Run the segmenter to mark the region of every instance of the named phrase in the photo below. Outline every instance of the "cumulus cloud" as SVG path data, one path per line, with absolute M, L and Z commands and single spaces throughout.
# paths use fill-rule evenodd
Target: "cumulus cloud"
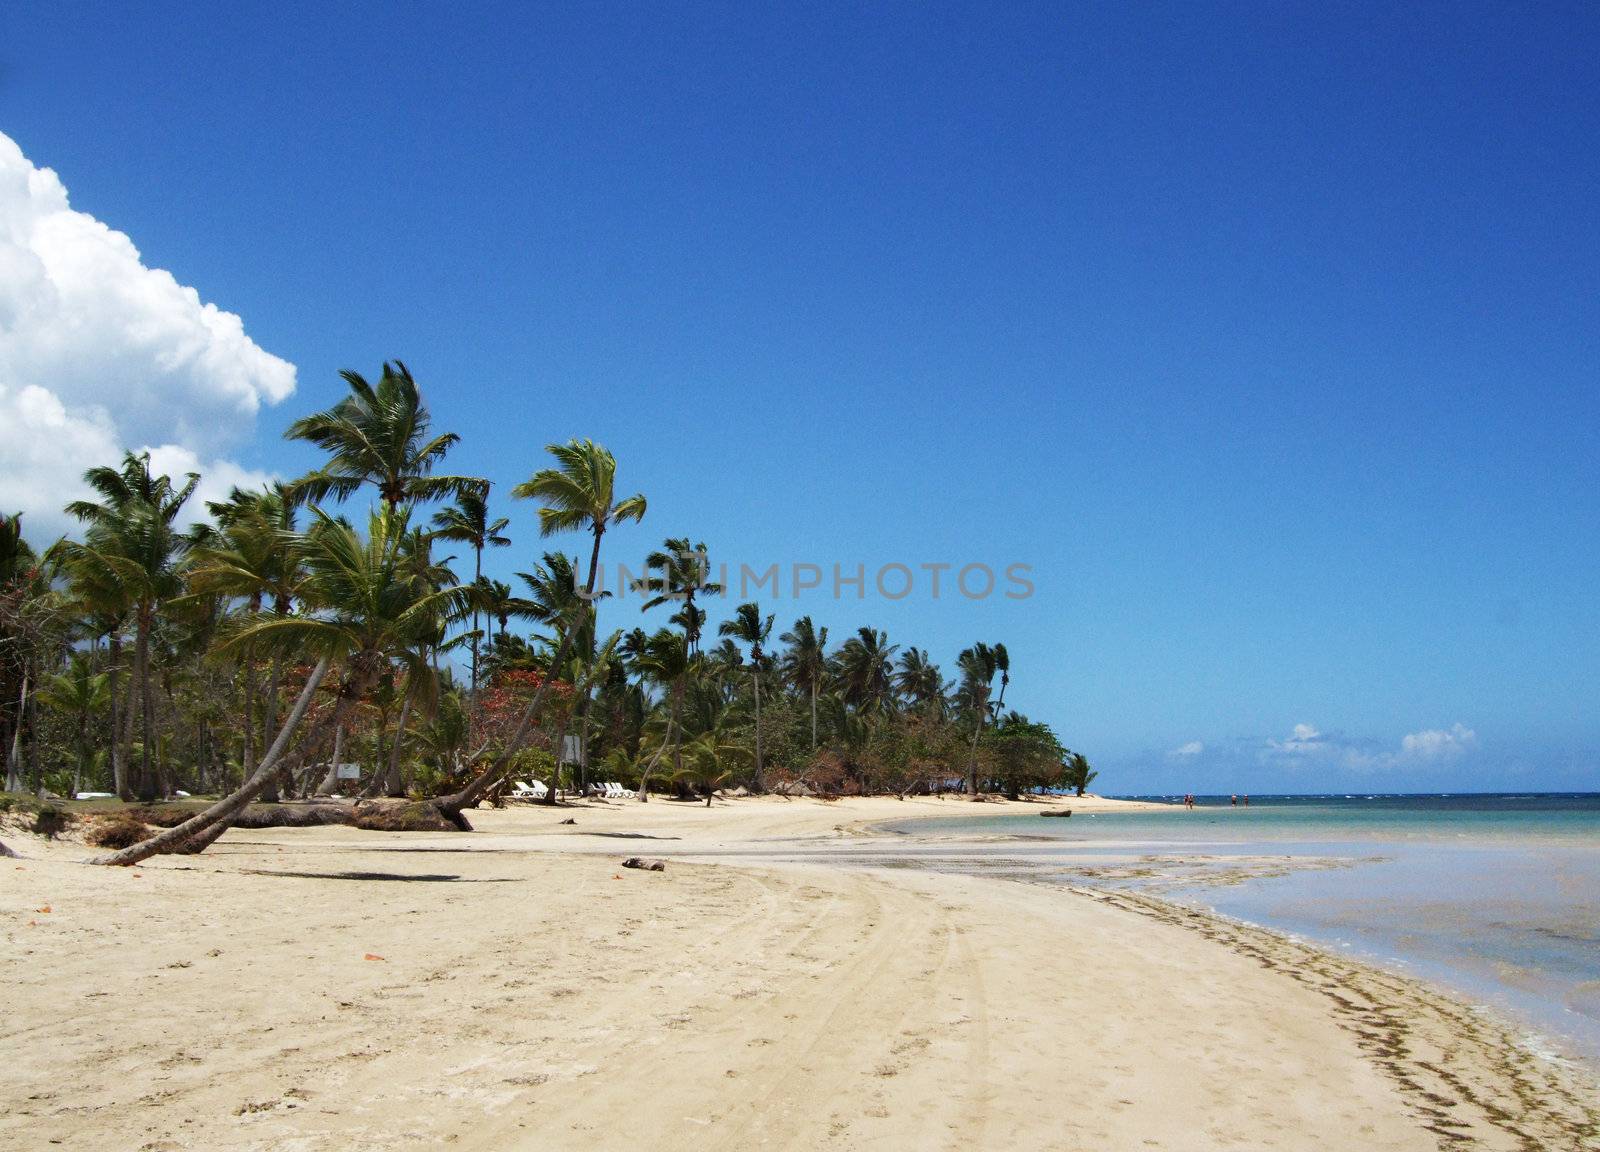
M 1406 735 L 1402 741 L 1402 754 L 1409 758 L 1425 760 L 1455 759 L 1473 750 L 1477 743 L 1476 732 L 1457 722 L 1448 730 L 1429 729 Z
M 280 402 L 295 390 L 295 366 L 261 349 L 246 335 L 241 318 L 209 303 L 166 271 L 147 267 L 129 237 L 70 207 L 66 189 L 52 170 L 35 166 L 11 138 L 0 133 L 0 430 L 0 511 L 24 510 L 34 532 L 67 528 L 60 506 L 82 493 L 81 473 L 95 464 L 115 464 L 123 449 L 151 449 L 153 465 L 205 474 L 209 494 L 223 495 L 234 482 L 256 483 L 265 477 L 230 462 L 225 454 L 251 434 L 259 407 Z
M 1329 740 L 1315 727 L 1309 724 L 1299 723 L 1294 726 L 1288 738 L 1281 740 L 1268 740 L 1268 748 L 1271 753 L 1298 756 L 1323 752 L 1332 746 Z
M 1397 747 L 1369 739 L 1352 739 L 1336 734 L 1325 734 L 1310 724 L 1297 724 L 1285 739 L 1268 739 L 1261 753 L 1261 760 L 1278 764 L 1335 765 L 1358 770 L 1388 770 L 1454 761 L 1476 750 L 1477 738 L 1475 731 L 1458 722 L 1447 729 L 1426 729 L 1405 735 Z
M 1169 758 L 1184 759 L 1196 757 L 1204 752 L 1205 746 L 1200 740 L 1192 740 L 1168 752 Z

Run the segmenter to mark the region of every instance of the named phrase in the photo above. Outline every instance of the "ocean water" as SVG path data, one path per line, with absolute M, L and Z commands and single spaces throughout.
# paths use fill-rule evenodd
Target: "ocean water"
M 1230 805 L 1229 797 L 1206 797 L 1190 812 L 1174 801 L 1169 811 L 1079 814 L 1068 820 L 1009 814 L 922 825 L 917 832 L 982 837 L 989 844 L 1015 838 L 1029 860 L 1046 866 L 1053 855 L 1073 862 L 1071 882 L 1142 887 L 1234 917 L 1288 932 L 1446 986 L 1523 1024 L 1532 1044 L 1600 1066 L 1600 793 L 1457 795 L 1251 796 L 1249 808 Z M 1275 857 L 1290 866 L 1261 868 L 1262 860 Z M 1152 866 L 1129 868 L 1130 859 Z

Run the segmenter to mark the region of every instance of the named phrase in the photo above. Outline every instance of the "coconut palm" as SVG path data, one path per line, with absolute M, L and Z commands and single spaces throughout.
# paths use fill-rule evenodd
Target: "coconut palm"
M 195 531 L 184 575 L 190 594 L 199 597 L 227 597 L 241 599 L 249 612 L 258 613 L 268 607 L 275 616 L 286 616 L 292 611 L 304 574 L 299 563 L 299 549 L 289 545 L 294 533 L 295 508 L 284 486 L 278 484 L 255 493 L 235 489 L 227 501 L 208 504 L 218 524 Z M 256 654 L 245 650 L 241 652 L 245 675 L 243 769 L 247 777 L 254 771 L 257 728 L 264 748 L 275 725 L 282 659 L 273 661 L 264 708 L 258 698 Z M 257 708 L 262 708 L 259 724 L 256 720 Z
M 751 671 L 755 709 L 755 754 L 752 790 L 759 793 L 764 791 L 764 770 L 761 717 L 761 674 L 766 657 L 763 647 L 769 639 L 774 620 L 772 613 L 762 618 L 757 603 L 752 602 L 739 605 L 733 618 L 720 624 L 719 634 L 750 646 Z
M 583 596 L 586 608 L 592 613 L 601 544 L 606 531 L 613 525 L 627 520 L 640 521 L 648 507 L 642 493 L 618 500 L 615 493 L 616 459 L 608 450 L 588 440 L 572 440 L 565 444 L 548 444 L 547 451 L 556 459 L 556 467 L 541 470 L 511 491 L 514 498 L 541 500 L 538 514 L 542 536 L 547 537 L 568 531 L 589 531 L 592 543 Z M 459 793 L 434 801 L 441 810 L 458 819 L 461 809 L 483 797 L 505 771 L 539 708 L 552 678 L 547 676 L 533 695 L 501 756 Z M 560 643 L 550 665 L 561 668 L 577 629 L 569 626 L 561 630 Z
M 699 652 L 700 633 L 707 615 L 695 605 L 695 595 L 721 595 L 722 585 L 707 580 L 709 561 L 705 543 L 690 544 L 687 537 L 665 539 L 662 549 L 650 553 L 646 558 L 647 577 L 634 583 L 633 590 L 650 593 L 651 597 L 641 607 L 642 612 L 669 602 L 680 605 L 670 621 L 684 628 L 691 652 Z
M 468 544 L 474 550 L 474 584 L 482 580 L 481 560 L 485 548 L 509 546 L 513 541 L 502 533 L 509 525 L 509 519 L 503 517 L 490 521 L 488 514 L 488 485 L 481 489 L 465 489 L 456 494 L 455 503 L 435 513 L 433 517 L 433 535 L 437 538 Z M 475 700 L 479 684 L 479 604 L 474 602 L 472 616 L 473 634 L 471 648 L 470 688 Z
M 910 707 L 920 710 L 935 719 L 943 718 L 946 703 L 945 686 L 940 668 L 932 662 L 926 650 L 912 647 L 902 653 L 894 677 L 895 690 Z
M 458 587 L 436 587 L 416 577 L 414 561 L 406 556 L 408 516 L 385 507 L 371 514 L 364 540 L 350 524 L 316 509 L 307 531 L 293 541 L 305 570 L 301 593 L 306 611 L 288 617 L 259 612 L 243 616 L 218 645 L 221 653 L 248 647 L 299 660 L 311 655 L 318 661 L 274 741 L 252 774 L 239 788 L 189 820 L 131 848 L 94 859 L 94 864 L 131 864 L 160 852 L 199 850 L 216 839 L 267 786 L 282 765 L 319 685 L 335 664 L 341 672 L 333 706 L 305 736 L 303 747 L 317 747 L 323 735 L 344 724 L 351 708 L 370 693 L 386 669 L 397 666 L 417 688 L 437 683 L 428 650 L 440 617 L 468 608 L 466 592 Z
M 1069 753 L 1063 762 L 1064 780 L 1066 787 L 1073 789 L 1077 797 L 1082 797 L 1090 783 L 1097 777 L 1098 773 L 1092 770 L 1086 757 L 1081 753 Z
M 460 437 L 451 432 L 429 438 L 431 418 L 421 399 L 419 388 L 403 362 L 385 363 L 376 387 L 355 371 L 340 372 L 351 393 L 330 409 L 294 421 L 284 435 L 288 439 L 305 440 L 330 453 L 326 464 L 289 486 L 296 500 L 318 502 L 331 496 L 341 501 L 353 495 L 363 484 L 372 483 L 392 514 L 404 503 L 440 499 L 486 489 L 488 482 L 480 478 L 431 474 Z
M 811 723 L 811 746 L 814 752 L 817 746 L 818 727 L 817 704 L 819 693 L 825 685 L 828 677 L 828 660 L 826 650 L 828 630 L 825 626 L 817 628 L 808 615 L 795 620 L 793 628 L 779 637 L 788 647 L 780 662 L 780 670 L 785 680 L 794 688 L 808 693 L 810 701 Z
M 888 644 L 885 632 L 861 626 L 856 635 L 845 641 L 836 657 L 836 672 L 843 698 L 860 712 L 871 715 L 883 715 L 892 709 L 894 684 L 892 663 L 899 646 Z
M 95 671 L 93 663 L 86 653 L 74 652 L 66 671 L 53 676 L 42 685 L 38 695 L 38 701 L 73 720 L 76 730 L 78 761 L 74 772 L 72 792 L 76 793 L 95 762 L 91 726 L 94 715 L 109 705 L 111 694 L 109 673 Z
M 986 722 L 992 714 L 997 715 L 1001 706 L 1005 687 L 1009 682 L 1009 657 L 1003 644 L 990 645 L 980 642 L 962 651 L 958 657 L 961 679 L 958 691 L 958 704 L 973 718 L 974 728 L 969 754 L 968 776 L 971 798 L 978 799 L 977 748 Z M 991 702 L 990 696 L 996 674 L 1002 677 L 1000 697 Z
M 665 693 L 666 720 L 656 752 L 644 770 L 638 794 L 641 801 L 648 801 L 648 776 L 665 749 L 672 748 L 675 777 L 683 770 L 681 746 L 681 714 L 685 693 L 699 671 L 702 657 L 689 651 L 686 636 L 667 629 L 662 629 L 648 637 L 635 663 L 641 675 Z
M 60 554 L 67 571 L 104 603 L 122 608 L 135 624 L 135 648 L 129 712 L 125 722 L 125 742 L 132 742 L 132 694 L 136 694 L 141 722 L 142 750 L 138 795 L 141 800 L 154 800 L 163 791 L 150 762 L 155 740 L 151 663 L 151 636 L 160 606 L 183 591 L 178 566 L 188 548 L 188 540 L 176 527 L 176 518 L 198 484 L 199 475 L 190 473 L 184 486 L 176 488 L 169 477 L 151 474 L 149 454 L 126 453 L 120 468 L 102 466 L 89 469 L 83 476 L 100 501 L 74 501 L 65 510 L 87 526 L 84 543 L 63 542 Z

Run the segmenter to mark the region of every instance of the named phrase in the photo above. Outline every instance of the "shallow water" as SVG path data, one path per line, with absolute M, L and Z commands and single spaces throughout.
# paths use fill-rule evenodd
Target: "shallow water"
M 1551 1048 L 1600 1064 L 1600 794 L 1447 797 L 1252 797 L 1248 810 L 1211 797 L 1194 811 L 1080 814 L 1068 820 L 1012 814 L 892 826 L 924 835 L 985 837 L 1028 837 L 1013 844 L 1047 877 L 1050 860 L 1073 861 L 1056 880 L 1155 889 L 1165 898 L 1203 904 L 1221 913 L 1296 934 L 1446 985 L 1522 1020 Z M 1261 857 L 1286 859 L 1286 868 L 1261 868 Z M 1349 866 L 1310 868 L 1313 859 Z M 1195 857 L 1217 858 L 1197 872 Z M 1253 866 L 1227 866 L 1248 856 Z M 1144 866 L 1129 868 L 1130 852 Z

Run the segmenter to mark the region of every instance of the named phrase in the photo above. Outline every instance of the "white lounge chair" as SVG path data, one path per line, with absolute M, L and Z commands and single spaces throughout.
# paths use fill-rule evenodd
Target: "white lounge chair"
M 548 786 L 540 781 L 517 781 L 512 784 L 511 794 L 514 798 L 535 800 L 547 798 L 548 794 Z

